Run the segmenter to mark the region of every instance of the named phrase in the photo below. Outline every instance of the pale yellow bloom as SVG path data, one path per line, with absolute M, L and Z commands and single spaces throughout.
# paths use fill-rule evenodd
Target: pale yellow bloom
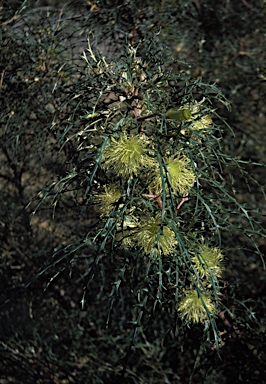
M 189 322 L 198 323 L 200 322 L 203 323 L 208 319 L 208 315 L 206 307 L 210 314 L 215 314 L 216 311 L 214 303 L 212 301 L 211 294 L 208 292 L 199 295 L 196 289 L 192 289 L 181 300 L 176 310 L 180 313 L 181 317 Z
M 147 150 L 148 140 L 143 136 L 137 135 L 128 137 L 126 133 L 123 133 L 117 140 L 111 137 L 111 141 L 108 147 L 104 149 L 103 153 L 102 166 L 104 169 L 112 171 L 115 175 L 127 178 L 134 174 L 138 174 L 143 166 L 145 166 L 149 160 L 147 154 L 146 155 Z
M 138 246 L 142 249 L 145 254 L 151 254 L 152 250 L 154 252 L 154 256 L 158 256 L 162 254 L 169 255 L 173 253 L 175 249 L 177 243 L 174 232 L 170 228 L 165 225 L 161 226 L 161 221 L 160 216 L 156 218 L 151 218 L 137 230 L 135 238 Z
M 122 194 L 120 189 L 115 185 L 111 184 L 112 185 L 104 186 L 104 191 L 100 193 L 95 196 L 95 200 L 100 204 L 99 207 L 99 211 L 102 217 L 103 216 L 108 216 L 110 212 L 115 208 L 114 204 L 117 203 L 120 198 Z
M 167 160 L 167 169 L 169 173 L 169 181 L 174 191 L 176 190 L 181 196 L 186 196 L 191 188 L 194 184 L 196 179 L 195 175 L 190 165 L 190 159 L 184 156 L 182 157 L 178 157 L 176 158 L 172 157 Z
M 190 161 L 188 157 L 182 155 L 177 157 L 170 157 L 165 161 L 166 165 L 166 171 L 164 168 L 164 175 L 168 177 L 168 180 L 174 193 L 181 196 L 187 196 L 190 190 L 196 181 L 196 177 L 190 165 Z M 154 192 L 160 194 L 162 191 L 162 182 L 160 173 L 159 164 L 158 167 L 154 170 L 151 181 L 150 187 L 156 191 Z M 168 184 L 165 182 L 166 188 Z
M 201 278 L 205 277 L 209 278 L 211 274 L 212 275 L 217 277 L 218 276 L 222 273 L 223 268 L 222 263 L 224 257 L 220 249 L 216 247 L 210 247 L 204 244 L 200 246 L 198 255 L 195 255 L 192 259 L 193 262 Z
M 207 132 L 208 128 L 212 125 L 212 120 L 210 116 L 209 115 L 205 115 L 198 120 L 196 120 L 191 124 L 190 128 L 193 130 L 203 131 Z

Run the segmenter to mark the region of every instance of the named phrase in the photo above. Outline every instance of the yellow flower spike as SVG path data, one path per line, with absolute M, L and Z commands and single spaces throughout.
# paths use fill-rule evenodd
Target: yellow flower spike
M 169 174 L 169 181 L 174 191 L 176 190 L 181 196 L 186 196 L 191 188 L 194 184 L 196 180 L 195 174 L 190 166 L 190 162 L 189 158 L 185 157 L 181 157 L 177 158 L 172 157 L 167 160 L 167 167 Z
M 107 170 L 111 170 L 116 176 L 120 176 L 125 178 L 130 177 L 134 174 L 138 174 L 143 166 L 145 166 L 148 160 L 148 156 L 146 154 L 147 149 L 148 141 L 145 137 L 139 135 L 133 136 L 128 137 L 126 133 L 124 133 L 117 140 L 112 137 L 109 146 L 105 148 L 103 152 L 102 167 Z
M 138 230 L 136 234 L 135 239 L 138 245 L 143 251 L 144 253 L 149 255 L 154 250 L 154 256 L 160 256 L 161 254 L 168 255 L 172 254 L 174 251 L 177 243 L 174 232 L 170 228 L 165 225 L 161 227 L 161 217 L 155 218 L 150 218 L 148 222 L 141 226 Z
M 104 187 L 104 192 L 98 194 L 95 198 L 95 200 L 99 203 L 100 203 L 99 211 L 102 217 L 103 216 L 108 216 L 110 212 L 114 208 L 114 204 L 120 199 L 121 195 L 121 191 L 116 185 L 112 184 L 111 185 L 105 186 Z
M 192 260 L 201 278 L 205 278 L 203 277 L 209 278 L 211 274 L 217 277 L 218 276 L 222 273 L 223 268 L 222 263 L 224 257 L 220 249 L 216 247 L 210 247 L 204 244 L 200 246 L 199 250 L 199 254 L 194 256 Z
M 199 295 L 196 289 L 189 291 L 186 296 L 182 298 L 178 306 L 177 307 L 177 311 L 180 313 L 181 317 L 189 322 L 198 323 L 203 323 L 208 319 L 208 315 L 206 309 L 212 314 L 216 312 L 214 303 L 212 301 L 211 294 L 208 292 Z
M 180 196 L 187 196 L 190 190 L 193 186 L 196 180 L 196 177 L 190 165 L 190 161 L 188 157 L 182 155 L 178 157 L 170 157 L 165 161 L 166 165 L 168 179 L 174 193 Z M 150 184 L 150 188 L 155 191 L 155 194 L 160 194 L 162 191 L 162 182 L 158 163 L 156 168 L 150 175 L 151 182 Z
M 212 124 L 212 120 L 210 116 L 208 115 L 202 116 L 199 120 L 195 121 L 191 124 L 191 129 L 194 130 L 203 131 L 207 131 L 207 130 Z
M 165 164 L 166 162 L 167 176 L 170 184 L 172 188 L 174 193 L 183 196 L 187 196 L 190 190 L 196 181 L 196 177 L 190 165 L 190 161 L 188 157 L 184 156 L 177 157 L 171 157 L 165 160 Z M 159 167 L 153 173 L 152 183 L 151 181 L 150 187 L 155 190 L 155 193 L 161 193 L 162 189 L 162 182 Z

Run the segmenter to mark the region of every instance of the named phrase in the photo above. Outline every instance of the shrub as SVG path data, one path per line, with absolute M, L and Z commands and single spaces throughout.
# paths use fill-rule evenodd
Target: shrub
M 154 312 L 167 310 L 171 318 L 179 317 L 183 321 L 177 320 L 178 328 L 191 323 L 203 323 L 204 332 L 219 345 L 219 336 L 215 320 L 224 304 L 220 286 L 223 281 L 222 274 L 228 256 L 222 240 L 225 234 L 235 230 L 236 226 L 230 217 L 236 214 L 245 216 L 251 228 L 241 228 L 248 237 L 255 231 L 254 220 L 245 208 L 235 198 L 233 192 L 225 189 L 222 168 L 236 166 L 241 170 L 239 161 L 223 153 L 223 130 L 227 127 L 218 114 L 214 105 L 228 103 L 216 86 L 192 78 L 183 70 L 176 74 L 170 72 L 162 59 L 162 52 L 154 50 L 154 45 L 149 42 L 142 51 L 147 53 L 139 55 L 138 48 L 129 44 L 127 54 L 118 61 L 109 63 L 99 52 L 93 52 L 89 42 L 88 50 L 82 55 L 87 67 L 80 67 L 78 81 L 69 88 L 64 106 L 54 121 L 53 129 L 59 137 L 63 148 L 71 143 L 73 169 L 64 177 L 51 185 L 48 194 L 52 195 L 55 207 L 64 194 L 71 194 L 76 203 L 84 206 L 93 223 L 75 244 L 75 252 L 65 250 L 65 257 L 71 256 L 70 263 L 75 263 L 77 249 L 88 248 L 87 262 L 90 266 L 84 276 L 87 287 L 102 263 L 108 270 L 108 280 L 104 283 L 111 299 L 111 308 L 115 300 L 130 300 L 129 314 L 121 313 L 121 327 L 126 317 L 134 326 L 134 338 L 137 329 L 146 327 L 150 317 L 157 316 Z M 130 299 L 123 296 L 125 287 L 131 288 Z M 113 314 L 110 307 L 108 318 Z
M 123 380 L 130 382 L 179 382 L 189 364 L 196 367 L 194 348 L 200 353 L 207 344 L 218 348 L 221 341 L 220 324 L 233 334 L 240 321 L 230 305 L 233 301 L 244 309 L 242 323 L 254 318 L 254 312 L 244 300 L 237 303 L 232 285 L 225 281 L 233 258 L 239 257 L 241 263 L 246 263 L 246 252 L 261 253 L 256 241 L 265 236 L 257 214 L 240 203 L 234 176 L 251 179 L 251 175 L 242 167 L 253 163 L 228 155 L 228 127 L 218 113 L 230 105 L 216 85 L 190 76 L 192 70 L 180 61 L 169 59 L 169 53 L 152 34 L 154 27 L 163 26 L 162 37 L 178 51 L 175 24 L 184 20 L 187 33 L 191 27 L 195 37 L 206 24 L 196 21 L 207 7 L 207 1 L 198 8 L 194 3 L 180 2 L 181 12 L 170 2 L 158 1 L 151 5 L 144 2 L 100 1 L 94 3 L 77 1 L 92 8 L 77 15 L 67 7 L 57 12 L 48 8 L 27 11 L 21 20 L 18 12 L 4 14 L 2 61 L 9 60 L 1 74 L 3 113 L 1 117 L 4 169 L 0 176 L 5 211 L 0 218 L 9 242 L 3 254 L 5 286 L 20 288 L 28 288 L 18 307 L 12 300 L 6 322 L 16 329 L 21 317 L 15 315 L 21 311 L 27 330 L 23 336 L 17 331 L 3 334 L 5 358 L 2 363 L 9 372 L 13 362 L 17 363 L 17 350 L 23 358 L 23 374 L 36 382 L 46 376 L 58 381 L 109 382 Z M 94 45 L 98 35 L 106 38 L 103 48 L 109 52 L 110 60 L 89 45 L 81 63 L 78 53 L 91 26 L 95 26 Z M 186 55 L 197 55 L 198 40 L 184 33 Z M 22 210 L 26 217 L 19 223 L 13 216 L 12 194 L 20 197 L 15 212 Z M 29 196 L 41 189 L 34 202 L 27 207 Z M 29 222 L 30 207 L 34 212 L 31 228 Z M 26 266 L 14 275 L 17 264 Z M 124 36 L 127 31 L 130 44 L 125 44 Z M 52 206 L 55 214 L 48 218 Z

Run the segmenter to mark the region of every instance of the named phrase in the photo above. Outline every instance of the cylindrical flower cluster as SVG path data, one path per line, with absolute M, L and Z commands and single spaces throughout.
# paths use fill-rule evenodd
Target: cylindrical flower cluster
M 177 309 L 180 314 L 182 318 L 189 322 L 198 323 L 198 322 L 203 323 L 208 320 L 209 316 L 216 314 L 216 309 L 212 299 L 211 292 L 207 291 L 203 293 L 199 293 L 196 289 L 191 289 L 186 292 L 185 296 L 181 299 L 179 305 L 178 303 Z
M 223 263 L 223 255 L 220 249 L 216 247 L 211 247 L 205 244 L 201 244 L 198 248 L 197 253 L 192 258 L 193 264 L 198 276 L 201 280 L 201 289 L 196 289 L 191 287 L 185 291 L 184 295 L 177 306 L 177 309 L 181 316 L 189 322 L 199 322 L 204 323 L 211 316 L 215 316 L 217 313 L 217 309 L 213 299 L 214 295 L 212 293 L 212 280 L 219 278 L 223 269 L 222 261 Z M 201 292 L 202 288 L 205 291 Z

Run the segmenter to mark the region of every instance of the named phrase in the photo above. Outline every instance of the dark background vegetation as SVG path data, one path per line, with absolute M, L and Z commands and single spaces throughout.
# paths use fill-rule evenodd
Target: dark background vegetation
M 52 213 L 52 199 L 43 205 L 35 216 L 30 217 L 47 186 L 65 175 L 75 160 L 71 146 L 66 146 L 61 152 L 58 138 L 52 129 L 54 116 L 67 98 L 67 85 L 79 80 L 76 72 L 68 79 L 58 76 L 58 70 L 64 64 L 71 69 L 87 46 L 87 36 L 91 34 L 94 47 L 100 49 L 109 58 L 117 58 L 123 51 L 125 40 L 138 42 L 160 31 L 160 40 L 168 61 L 172 57 L 178 60 L 164 69 L 176 71 L 185 68 L 195 78 L 201 78 L 207 83 L 216 83 L 231 103 L 231 112 L 219 106 L 219 112 L 232 128 L 224 131 L 224 151 L 244 161 L 247 175 L 254 178 L 247 183 L 246 178 L 237 171 L 224 174 L 225 185 L 234 178 L 237 199 L 248 206 L 262 211 L 259 219 L 265 222 L 265 198 L 259 185 L 265 185 L 265 168 L 253 163 L 266 163 L 265 141 L 266 129 L 265 85 L 266 75 L 265 68 L 266 4 L 264 0 L 242 0 L 148 1 L 97 0 L 69 2 L 59 1 L 0 1 L 0 93 L 1 106 L 0 149 L 0 286 L 1 302 L 0 335 L 0 383 L 202 383 L 264 383 L 266 353 L 265 298 L 266 278 L 261 259 L 256 255 L 245 237 L 228 237 L 223 239 L 226 249 L 226 267 L 224 275 L 229 306 L 237 320 L 233 334 L 224 323 L 219 324 L 224 341 L 219 354 L 202 341 L 202 328 L 197 326 L 174 335 L 173 326 L 175 320 L 166 315 L 151 320 L 150 333 L 140 333 L 137 343 L 127 356 L 131 327 L 127 320 L 118 318 L 122 310 L 131 304 L 122 299 L 115 305 L 108 328 L 106 322 L 110 302 L 110 292 L 105 287 L 112 284 L 111 272 L 105 261 L 88 288 L 84 310 L 81 306 L 85 282 L 81 277 L 88 269 L 86 254 L 92 249 L 82 249 L 77 258 L 70 259 L 64 258 L 64 245 L 70 244 L 93 223 L 86 208 L 73 203 L 72 191 L 64 195 L 61 210 L 59 201 L 55 217 Z M 265 253 L 266 243 L 258 237 L 260 252 Z

